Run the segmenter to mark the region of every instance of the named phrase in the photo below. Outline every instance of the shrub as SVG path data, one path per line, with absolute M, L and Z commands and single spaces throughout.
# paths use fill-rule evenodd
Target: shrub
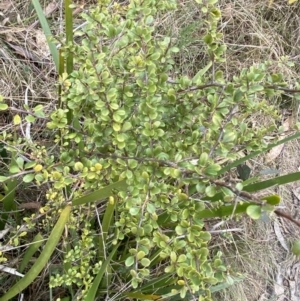
M 28 168 L 23 180 L 41 185 L 51 184 L 46 194 L 47 202 L 41 210 L 48 217 L 39 223 L 45 227 L 54 227 L 56 217 L 67 204 L 72 204 L 68 225 L 68 236 L 64 236 L 63 254 L 59 260 L 64 266 L 51 276 L 50 287 L 65 286 L 74 300 L 95 300 L 106 295 L 116 299 L 134 298 L 146 300 L 179 295 L 181 299 L 195 297 L 201 300 L 210 300 L 214 285 L 227 282 L 230 276 L 222 262 L 222 252 L 209 248 L 210 234 L 204 227 L 204 218 L 246 212 L 253 218 L 258 218 L 262 210 L 272 210 L 279 200 L 275 197 L 260 201 L 249 193 L 259 189 L 256 182 L 250 189 L 251 180 L 235 183 L 228 172 L 249 157 L 264 151 L 278 140 L 277 122 L 280 116 L 269 100 L 283 92 L 285 84 L 280 74 L 271 73 L 274 62 L 266 62 L 243 70 L 230 81 L 223 74 L 221 67 L 226 49 L 217 28 L 220 12 L 215 6 L 215 0 L 203 4 L 199 1 L 207 26 L 203 39 L 210 61 L 192 78 L 176 73 L 177 67 L 174 59 L 179 50 L 171 37 L 161 35 L 157 30 L 156 15 L 176 9 L 176 1 L 152 0 L 135 0 L 126 5 L 117 4 L 109 5 L 110 1 L 103 0 L 98 6 L 83 15 L 86 25 L 77 32 L 73 43 L 67 43 L 63 48 L 64 59 L 74 57 L 74 70 L 60 75 L 61 93 L 60 106 L 51 113 L 47 128 L 53 138 L 54 148 L 39 148 L 37 141 L 31 146 L 36 155 L 37 161 L 26 166 L 23 160 L 12 161 L 10 171 L 21 175 Z M 261 127 L 252 127 L 250 117 L 254 114 L 261 114 L 268 117 L 269 122 Z M 27 217 L 28 229 L 35 229 L 36 219 Z M 122 293 L 117 290 L 131 282 Z M 237 204 L 240 199 L 250 201 L 244 204 Z M 66 221 L 59 223 L 61 232 Z M 5 176 L 2 181 L 9 180 L 13 176 Z M 2 137 L 9 144 L 9 139 Z

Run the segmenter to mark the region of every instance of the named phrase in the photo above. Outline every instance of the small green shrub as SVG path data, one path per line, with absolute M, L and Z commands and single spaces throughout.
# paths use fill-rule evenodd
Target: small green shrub
M 52 184 L 46 193 L 47 203 L 41 210 L 47 216 L 41 223 L 45 228 L 55 226 L 54 218 L 68 202 L 73 204 L 68 225 L 68 237 L 64 237 L 62 261 L 64 266 L 51 276 L 50 287 L 66 287 L 73 300 L 100 300 L 105 295 L 118 299 L 133 298 L 145 300 L 165 297 L 187 299 L 196 297 L 200 300 L 211 300 L 211 293 L 232 279 L 222 262 L 222 253 L 209 248 L 210 234 L 204 228 L 204 218 L 247 212 L 252 218 L 258 218 L 262 210 L 269 211 L 280 201 L 275 198 L 260 202 L 250 195 L 245 188 L 251 181 L 235 184 L 231 181 L 228 171 L 231 162 L 239 162 L 242 153 L 263 152 L 271 142 L 276 143 L 278 135 L 276 123 L 280 116 L 268 100 L 281 92 L 285 84 L 280 75 L 271 73 L 273 62 L 266 62 L 243 70 L 229 81 L 217 67 L 224 59 L 225 46 L 217 29 L 220 12 L 214 5 L 217 1 L 199 2 L 207 25 L 203 38 L 210 61 L 192 78 L 182 75 L 176 76 L 174 56 L 179 50 L 172 39 L 157 32 L 156 14 L 176 9 L 176 1 L 152 0 L 135 0 L 126 5 L 109 5 L 110 1 L 104 0 L 83 16 L 87 23 L 74 37 L 79 43 L 69 43 L 63 47 L 63 54 L 66 59 L 72 54 L 74 58 L 74 72 L 61 74 L 61 106 L 51 113 L 47 128 L 53 136 L 54 149 L 32 147 L 38 161 L 28 166 L 19 160 L 10 171 L 14 174 L 25 173 L 24 182 L 34 181 L 37 185 Z M 259 127 L 252 127 L 250 117 L 258 113 L 265 116 L 268 123 Z M 117 291 L 127 283 L 131 283 L 121 294 Z M 35 228 L 34 219 L 27 218 L 28 224 Z M 249 203 L 237 204 L 239 198 L 246 199 Z M 215 201 L 209 209 L 205 206 L 208 200 Z M 95 202 L 109 196 L 108 202 Z

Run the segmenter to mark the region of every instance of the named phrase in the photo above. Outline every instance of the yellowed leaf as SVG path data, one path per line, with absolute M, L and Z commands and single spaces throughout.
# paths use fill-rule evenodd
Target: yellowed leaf
M 13 121 L 14 125 L 19 125 L 21 122 L 21 118 L 18 114 L 14 116 Z
M 288 3 L 288 4 L 292 4 L 298 1 L 299 0 L 289 0 Z

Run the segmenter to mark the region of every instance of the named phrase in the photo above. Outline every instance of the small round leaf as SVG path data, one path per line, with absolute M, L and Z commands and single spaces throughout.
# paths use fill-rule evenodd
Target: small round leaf
M 293 243 L 292 248 L 292 253 L 297 256 L 300 256 L 300 240 L 297 240 Z
M 248 206 L 246 211 L 250 218 L 251 217 L 253 219 L 259 219 L 261 215 L 261 207 L 257 205 L 252 205 Z
M 128 267 L 134 264 L 134 257 L 133 256 L 129 256 L 125 261 L 126 268 L 127 267 Z
M 28 174 L 23 177 L 23 182 L 28 183 L 32 182 L 32 181 L 34 178 L 34 174 Z

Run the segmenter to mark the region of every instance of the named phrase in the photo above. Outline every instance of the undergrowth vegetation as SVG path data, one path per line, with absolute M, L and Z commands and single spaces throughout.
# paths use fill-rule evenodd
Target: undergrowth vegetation
M 300 179 L 300 172 L 265 180 L 251 176 L 246 161 L 276 146 L 299 137 L 299 124 L 295 124 L 295 133 L 283 139 L 280 113 L 274 103 L 287 92 L 295 100 L 299 99 L 299 84 L 288 85 L 280 70 L 291 63 L 287 57 L 264 61 L 241 69 L 233 75 L 226 74 L 226 47 L 219 26 L 221 13 L 217 6 L 217 0 L 204 1 L 196 0 L 192 3 L 197 9 L 202 26 L 197 38 L 202 46 L 201 68 L 178 64 L 192 39 L 189 35 L 197 27 L 193 22 L 176 33 L 160 28 L 156 17 L 176 15 L 182 4 L 168 0 L 136 0 L 120 4 L 104 0 L 82 14 L 85 24 L 73 33 L 72 9 L 77 7 L 66 0 L 66 41 L 57 52 L 55 37 L 50 37 L 48 42 L 59 74 L 57 103 L 51 111 L 41 103 L 31 106 L 25 104 L 22 111 L 25 116 L 13 115 L 13 130 L 1 132 L 1 156 L 3 163 L 0 179 L 3 184 L 3 193 L 0 226 L 2 241 L 0 262 L 9 268 L 9 273 L 1 274 L 2 292 L 1 301 L 10 300 L 39 283 L 39 274 L 43 273 L 43 285 L 48 287 L 48 300 L 152 300 L 160 299 L 177 300 L 212 300 L 214 293 L 226 289 L 240 279 L 237 271 L 230 270 L 224 263 L 222 252 L 216 247 L 211 247 L 211 232 L 207 222 L 217 218 L 225 220 L 246 212 L 251 219 L 258 219 L 264 214 L 280 213 L 276 208 L 280 201 L 279 195 L 267 194 L 257 196 L 256 192 Z M 17 211 L 17 191 L 29 187 L 41 192 L 40 207 L 34 214 Z M 47 123 L 41 135 L 48 138 L 46 143 L 39 137 L 32 137 L 29 126 L 23 132 L 22 123 L 33 124 L 46 117 Z M 33 1 L 45 32 L 49 29 L 37 1 Z M 255 113 L 264 116 L 267 123 L 253 126 L 252 117 Z M 3 111 L 8 110 L 11 104 L 2 96 L 0 106 Z M 17 271 L 26 275 L 19 280 L 12 274 Z M 19 258 L 12 269 L 12 262 L 14 257 Z M 233 175 L 237 166 L 239 179 Z

